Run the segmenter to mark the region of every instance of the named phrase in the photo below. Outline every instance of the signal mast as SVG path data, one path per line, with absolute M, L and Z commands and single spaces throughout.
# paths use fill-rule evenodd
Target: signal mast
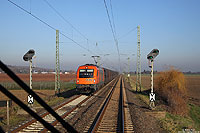
M 151 67 L 151 87 L 150 100 L 150 104 L 149 105 L 151 109 L 154 109 L 155 107 L 155 93 L 153 91 L 153 64 L 155 57 L 159 54 L 159 50 L 157 49 L 153 49 L 147 56 L 147 60 L 148 59 L 150 64 L 149 65 L 150 69 Z

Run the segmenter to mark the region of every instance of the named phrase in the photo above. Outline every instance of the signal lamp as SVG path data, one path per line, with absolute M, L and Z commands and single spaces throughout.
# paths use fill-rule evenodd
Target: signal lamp
M 146 59 L 152 59 L 153 57 L 154 56 L 150 56 Z

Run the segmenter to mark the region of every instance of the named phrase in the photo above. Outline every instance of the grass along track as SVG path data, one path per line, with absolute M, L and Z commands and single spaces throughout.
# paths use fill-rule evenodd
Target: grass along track
M 200 75 L 185 75 L 186 81 L 186 88 L 187 86 L 189 100 L 188 105 L 189 111 L 188 115 L 184 117 L 182 116 L 172 114 L 168 112 L 166 113 L 166 117 L 162 119 L 159 119 L 160 123 L 165 130 L 169 132 L 176 133 L 174 132 L 182 131 L 184 128 L 193 130 L 198 131 L 200 131 L 200 99 L 199 94 L 200 96 Z M 144 75 L 142 75 L 142 91 L 145 91 L 149 89 L 150 87 L 150 76 Z M 149 103 L 149 96 L 143 93 L 144 94 L 137 94 L 139 99 L 140 99 L 145 103 L 148 105 Z M 134 92 L 135 89 L 135 81 L 136 77 L 135 76 L 131 76 L 133 77 L 130 77 L 130 83 Z M 157 105 L 157 110 L 165 110 L 161 105 Z M 154 83 L 155 81 L 156 83 L 156 76 L 158 75 L 155 75 Z M 126 79 L 127 81 L 129 80 L 127 79 Z

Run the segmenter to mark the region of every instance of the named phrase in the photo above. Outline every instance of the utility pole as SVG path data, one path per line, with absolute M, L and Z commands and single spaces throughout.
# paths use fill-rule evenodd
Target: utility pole
M 130 77 L 130 57 L 127 58 L 128 62 L 128 77 Z
M 56 30 L 56 63 L 55 78 L 55 96 L 58 92 L 59 95 L 60 91 L 60 69 L 59 54 L 59 30 Z
M 134 64 L 133 66 L 133 73 L 134 71 Z M 135 54 L 132 54 L 132 56 L 135 56 Z M 133 65 L 134 63 L 134 57 L 133 59 Z
M 140 55 L 141 57 L 140 50 L 140 26 L 137 26 L 137 65 L 136 80 L 136 92 L 141 92 L 141 62 Z

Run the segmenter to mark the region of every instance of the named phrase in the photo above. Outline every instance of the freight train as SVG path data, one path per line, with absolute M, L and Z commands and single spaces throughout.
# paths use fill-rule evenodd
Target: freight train
M 84 64 L 86 65 L 79 66 L 79 68 L 77 70 L 76 86 L 77 90 L 81 93 L 89 93 L 93 92 L 97 90 L 106 84 L 118 75 L 118 72 L 117 72 L 104 68 L 98 66 L 93 64 Z

